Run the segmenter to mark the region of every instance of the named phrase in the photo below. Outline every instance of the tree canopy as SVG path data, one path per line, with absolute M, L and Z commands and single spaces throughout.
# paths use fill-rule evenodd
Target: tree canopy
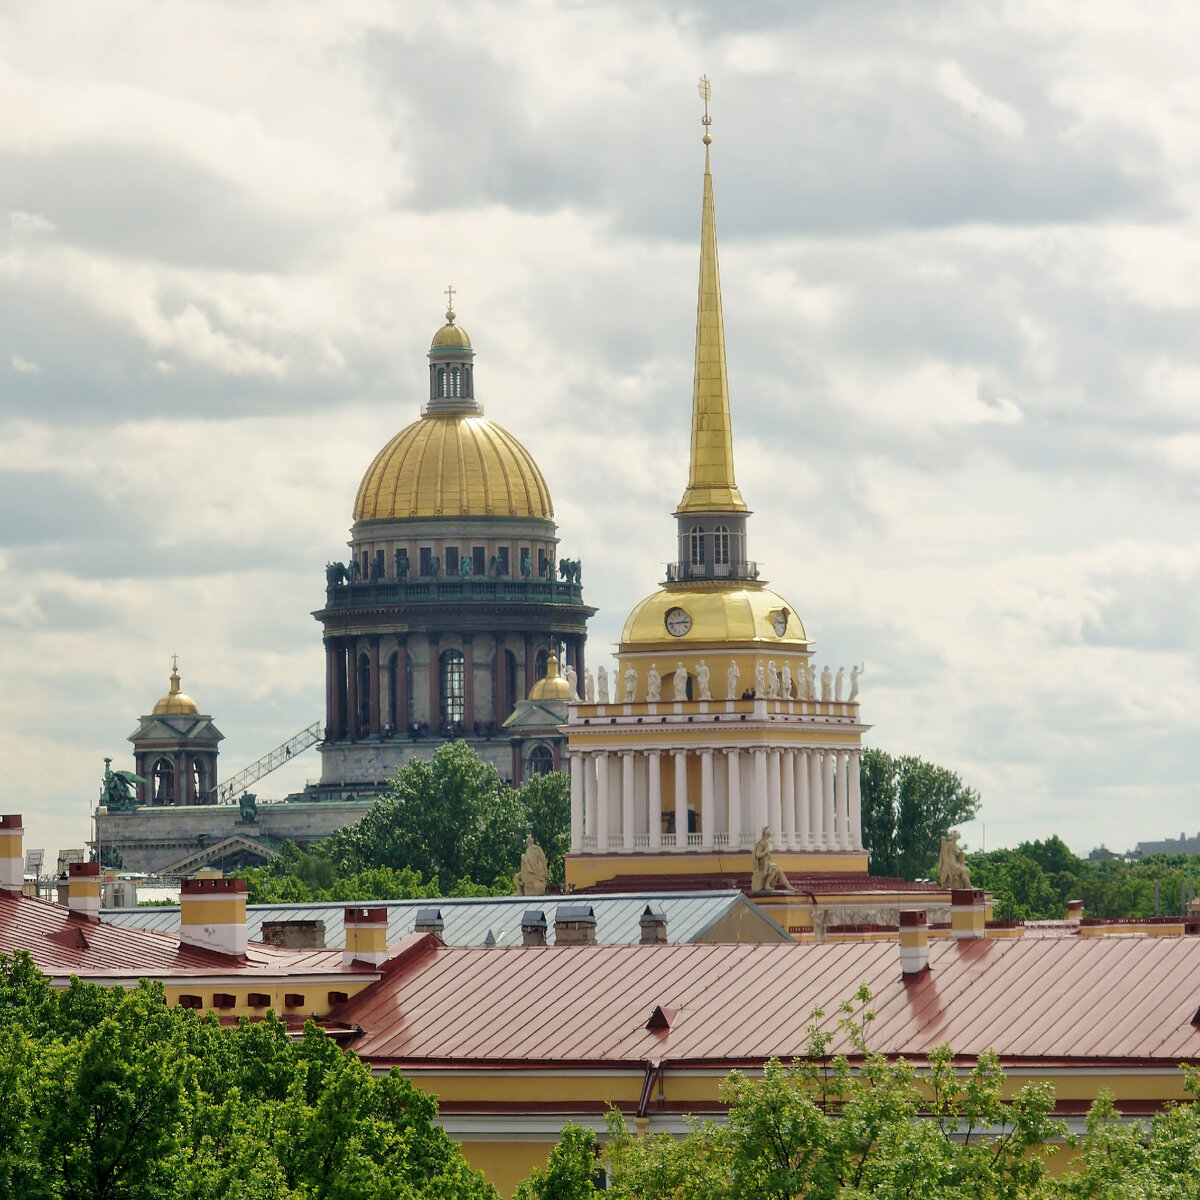
M 935 874 L 941 839 L 955 826 L 974 817 L 980 805 L 979 793 L 964 785 L 956 773 L 913 756 L 896 757 L 874 748 L 863 751 L 860 767 L 862 830 L 864 843 L 869 853 L 869 871 L 876 876 L 897 876 L 911 880 Z
M 311 1023 L 297 1042 L 274 1016 L 224 1029 L 214 1016 L 166 1006 L 162 984 L 143 981 L 136 990 L 106 989 L 74 980 L 66 990 L 54 990 L 25 954 L 0 961 L 0 1195 L 32 1200 L 324 1200 L 459 1200 L 499 1200 L 493 1187 L 466 1164 L 459 1149 L 434 1122 L 437 1102 L 394 1072 L 379 1079 Z
M 484 762 L 464 741 L 440 745 L 430 760 L 412 759 L 396 773 L 386 792 L 355 825 L 340 829 L 303 853 L 291 845 L 264 867 L 246 871 L 250 902 L 391 899 L 510 893 L 527 834 L 532 834 L 547 856 L 550 886 L 564 882 L 564 857 L 569 849 L 569 784 L 566 775 L 556 772 L 535 776 L 516 790 L 505 785 L 493 765 Z

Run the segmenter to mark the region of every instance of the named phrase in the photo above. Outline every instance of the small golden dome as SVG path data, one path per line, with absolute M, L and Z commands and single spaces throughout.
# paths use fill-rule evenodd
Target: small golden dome
M 556 657 L 552 655 L 547 658 L 547 673 L 542 679 L 537 681 L 527 695 L 529 700 L 547 700 L 568 701 L 570 697 L 570 686 L 566 679 L 558 674 L 558 662 Z
M 504 516 L 553 520 L 553 505 L 545 480 L 529 452 L 509 432 L 480 415 L 452 413 L 431 413 L 400 431 L 378 454 L 362 479 L 354 505 L 354 521 L 450 516 Z
M 471 344 L 467 331 L 454 323 L 454 311 L 446 311 L 447 322 L 434 336 L 431 345 L 431 350 L 454 348 L 471 349 Z
M 180 677 L 176 667 L 172 672 L 170 678 L 170 692 L 158 700 L 151 711 L 155 715 L 199 715 L 199 707 L 191 697 L 181 692 L 180 687 Z
M 686 646 L 705 643 L 785 645 L 803 648 L 808 642 L 805 629 L 793 606 L 777 594 L 764 587 L 747 584 L 716 584 L 707 586 L 692 584 L 684 588 L 662 588 L 636 606 L 625 623 L 620 640 L 622 652 L 645 646 Z M 683 610 L 684 617 L 672 617 L 673 628 L 686 630 L 677 637 L 668 630 L 667 617 L 677 609 Z

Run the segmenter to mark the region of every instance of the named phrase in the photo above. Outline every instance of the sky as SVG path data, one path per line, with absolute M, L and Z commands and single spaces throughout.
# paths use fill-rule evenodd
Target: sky
M 24 813 L 28 847 L 82 845 L 107 756 L 132 768 L 128 735 L 165 689 L 176 652 L 185 689 L 223 730 L 223 777 L 323 716 L 323 564 L 344 557 L 356 485 L 380 446 L 418 415 L 447 284 L 476 350 L 476 391 L 487 412 L 535 454 L 554 498 L 563 555 L 582 559 L 593 665 L 609 657 L 627 612 L 657 586 L 674 551 L 673 510 L 686 482 L 703 152 L 698 76 L 712 79 L 713 161 L 738 483 L 751 508 L 750 553 L 804 621 L 821 666 L 860 663 L 868 744 L 949 766 L 982 795 L 981 816 L 963 830 L 972 849 L 1058 834 L 1078 853 L 1196 831 L 1200 644 L 1200 8 L 1191 3 L 929 0 L 723 3 L 718 0 L 459 0 L 455 3 L 0 0 L 0 811 Z M 281 796 L 320 775 L 315 750 L 259 784 L 259 798 Z

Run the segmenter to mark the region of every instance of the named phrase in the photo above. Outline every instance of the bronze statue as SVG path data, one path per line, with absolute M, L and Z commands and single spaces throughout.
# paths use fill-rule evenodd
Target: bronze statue
M 773 863 L 771 855 L 771 831 L 769 827 L 764 827 L 760 838 L 754 847 L 753 858 L 752 892 L 779 890 L 791 892 L 795 890 L 790 883 L 782 869 Z
M 256 794 L 244 791 L 239 800 L 240 814 L 239 823 L 247 825 L 256 823 L 257 813 Z
M 394 553 L 396 576 L 397 580 L 402 581 L 407 581 L 409 570 L 409 558 L 406 550 L 398 549 Z
M 103 778 L 99 803 L 107 808 L 111 812 L 130 811 L 140 806 L 136 798 L 136 785 L 146 783 L 144 779 L 129 771 L 121 770 L 115 772 L 111 770 L 112 758 L 104 757 L 105 773 Z
M 535 843 L 530 833 L 526 840 L 526 847 L 522 855 L 519 869 L 515 877 L 516 894 L 526 896 L 545 895 L 548 881 L 548 867 L 545 855 L 541 848 Z

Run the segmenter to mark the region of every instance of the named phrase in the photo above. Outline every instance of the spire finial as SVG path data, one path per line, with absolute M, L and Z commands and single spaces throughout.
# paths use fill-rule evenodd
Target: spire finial
M 702 121 L 705 131 L 702 141 L 707 146 L 711 145 L 712 139 L 709 131 L 712 122 L 708 109 L 708 103 L 711 97 L 711 85 L 707 75 L 702 75 L 699 80 L 698 91 L 704 102 L 704 114 Z
M 453 309 L 453 296 L 456 290 L 450 285 L 444 291 L 448 298 L 446 317 L 447 323 L 453 324 L 456 315 Z
M 178 654 L 173 652 L 172 656 L 172 663 L 173 671 L 177 671 L 178 663 Z

